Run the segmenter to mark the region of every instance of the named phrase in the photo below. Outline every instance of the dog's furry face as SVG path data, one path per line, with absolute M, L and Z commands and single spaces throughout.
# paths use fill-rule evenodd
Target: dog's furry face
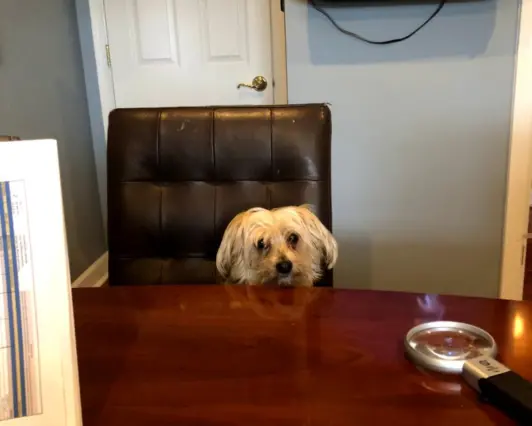
M 293 285 L 312 286 L 321 276 L 324 268 L 330 269 L 335 265 L 338 252 L 336 240 L 307 206 L 290 206 L 271 210 L 260 208 L 253 208 L 237 215 L 230 223 L 225 231 L 216 259 L 217 269 L 224 279 L 232 283 Z

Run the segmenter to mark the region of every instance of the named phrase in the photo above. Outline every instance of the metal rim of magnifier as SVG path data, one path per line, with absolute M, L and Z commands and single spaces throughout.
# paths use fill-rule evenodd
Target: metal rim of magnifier
M 456 331 L 469 332 L 485 339 L 489 345 L 482 350 L 482 355 L 489 356 L 494 358 L 497 353 L 497 345 L 492 335 L 480 328 L 470 324 L 452 321 L 434 321 L 418 325 L 410 329 L 407 333 L 404 340 L 404 344 L 407 355 L 417 365 L 433 371 L 442 373 L 461 374 L 464 362 L 467 360 L 463 358 L 452 360 L 447 360 L 427 355 L 417 350 L 411 346 L 410 341 L 417 333 L 431 329 L 441 331 Z

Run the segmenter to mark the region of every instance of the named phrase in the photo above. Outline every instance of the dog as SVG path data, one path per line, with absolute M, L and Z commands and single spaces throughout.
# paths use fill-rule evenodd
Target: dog
M 276 284 L 280 286 L 299 286 L 312 287 L 321 277 L 325 269 L 332 269 L 336 263 L 338 255 L 338 242 L 307 205 L 277 208 L 270 210 L 258 207 L 252 208 L 235 216 L 225 230 L 216 258 L 217 270 L 226 282 L 232 284 Z

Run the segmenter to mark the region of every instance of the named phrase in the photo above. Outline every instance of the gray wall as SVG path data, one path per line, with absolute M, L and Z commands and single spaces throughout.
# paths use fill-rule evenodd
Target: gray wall
M 1 0 L 0 5 L 0 134 L 14 134 L 26 138 L 54 138 L 58 140 L 62 180 L 63 195 L 72 278 L 74 279 L 99 257 L 106 249 L 97 187 L 93 153 L 75 12 L 74 0 Z
M 289 102 L 330 102 L 333 116 L 333 207 L 334 231 L 340 244 L 340 259 L 335 272 L 335 284 L 344 287 L 447 293 L 496 297 L 498 293 L 501 259 L 506 179 L 519 0 L 487 0 L 480 2 L 447 4 L 437 18 L 409 41 L 391 46 L 370 46 L 339 33 L 317 12 L 308 8 L 305 0 L 287 0 L 286 17 Z M 436 7 L 429 5 L 329 9 L 340 25 L 375 39 L 392 38 L 406 34 L 422 22 Z

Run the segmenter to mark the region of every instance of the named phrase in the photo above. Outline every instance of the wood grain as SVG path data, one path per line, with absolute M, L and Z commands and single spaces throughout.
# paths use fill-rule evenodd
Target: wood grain
M 527 248 L 525 262 L 525 272 L 523 290 L 523 300 L 532 300 L 532 246 L 530 238 L 527 242 Z M 532 233 L 532 206 L 529 210 L 529 214 L 528 233 Z
M 197 286 L 164 286 L 160 287 L 115 287 L 73 290 L 84 425 L 158 425 L 224 426 L 229 425 L 394 425 L 503 425 L 514 424 L 501 413 L 478 400 L 476 393 L 457 377 L 439 375 L 416 369 L 403 355 L 402 340 L 407 330 L 419 322 L 438 319 L 449 319 L 473 323 L 490 331 L 501 346 L 499 359 L 524 376 L 532 380 L 532 304 L 498 300 L 446 297 L 430 298 L 415 294 L 323 289 L 276 289 L 255 287 Z

